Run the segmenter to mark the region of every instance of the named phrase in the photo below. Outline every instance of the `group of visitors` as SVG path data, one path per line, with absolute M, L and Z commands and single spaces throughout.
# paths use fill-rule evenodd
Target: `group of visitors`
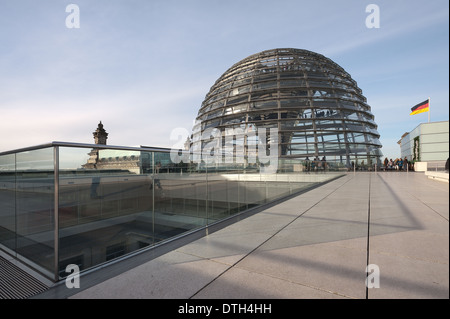
M 405 159 L 399 158 L 394 159 L 396 160 L 389 159 L 386 157 L 384 161 L 384 170 L 387 171 L 404 171 L 413 170 L 413 163 L 407 160 L 407 157 L 403 158 Z
M 327 170 L 328 166 L 325 155 L 323 156 L 321 160 L 317 156 L 311 161 L 307 156 L 303 163 L 304 169 L 305 171 L 309 172 L 311 171 L 316 172 L 320 170 L 324 171 Z

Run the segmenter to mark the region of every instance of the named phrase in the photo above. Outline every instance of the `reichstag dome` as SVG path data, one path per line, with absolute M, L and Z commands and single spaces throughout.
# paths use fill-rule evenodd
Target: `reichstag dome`
M 288 162 L 294 159 L 321 159 L 325 157 L 328 163 L 350 167 L 352 162 L 372 165 L 379 162 L 382 155 L 377 127 L 371 109 L 356 82 L 343 68 L 325 56 L 306 50 L 288 48 L 268 50 L 252 55 L 233 65 L 216 81 L 205 98 L 198 113 L 193 132 L 201 132 L 212 127 L 224 132 L 230 128 L 249 131 L 253 128 L 277 128 L 278 160 Z M 239 144 L 246 149 L 251 142 L 250 138 L 236 136 L 232 143 Z M 191 144 L 201 147 L 205 142 L 195 136 Z

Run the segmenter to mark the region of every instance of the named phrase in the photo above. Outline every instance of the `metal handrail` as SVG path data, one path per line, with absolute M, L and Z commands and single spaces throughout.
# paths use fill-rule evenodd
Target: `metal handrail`
M 11 150 L 10 151 L 0 152 L 0 156 L 14 154 L 29 151 L 52 147 L 54 145 L 51 143 L 45 143 L 47 144 L 42 144 L 28 147 Z
M 130 151 L 150 151 L 157 152 L 170 153 L 171 150 L 168 148 L 160 148 L 143 146 L 137 147 L 132 147 L 112 145 L 93 144 L 83 143 L 66 142 L 56 141 L 52 142 L 38 145 L 22 148 L 12 150 L 3 152 L 0 152 L 0 156 L 35 150 L 46 148 L 55 147 L 55 146 L 66 147 L 90 148 L 103 149 L 129 150 Z

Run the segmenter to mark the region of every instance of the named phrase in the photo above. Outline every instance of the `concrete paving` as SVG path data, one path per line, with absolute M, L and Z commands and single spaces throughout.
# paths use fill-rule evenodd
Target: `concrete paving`
M 84 290 L 82 276 L 80 291 L 69 298 L 146 298 L 199 299 L 203 298 L 246 299 L 258 298 L 309 299 L 449 298 L 449 184 L 429 179 L 423 173 L 403 172 L 356 172 L 343 177 L 272 207 L 108 279 Z M 369 264 L 369 271 L 369 288 L 366 287 L 366 268 Z

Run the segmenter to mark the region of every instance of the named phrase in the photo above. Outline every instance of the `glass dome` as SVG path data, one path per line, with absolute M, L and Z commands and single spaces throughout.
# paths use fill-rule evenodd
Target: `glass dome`
M 326 157 L 327 162 L 335 162 L 347 166 L 364 161 L 369 165 L 378 162 L 382 154 L 377 127 L 371 109 L 357 84 L 345 70 L 330 59 L 311 51 L 287 48 L 269 50 L 252 55 L 233 65 L 216 81 L 205 98 L 198 113 L 193 131 L 200 134 L 193 134 L 191 144 L 197 149 L 203 149 L 206 142 L 201 138 L 201 132 L 214 127 L 224 133 L 228 129 L 243 129 L 247 132 L 254 128 L 275 128 L 277 135 L 278 159 L 310 159 Z M 247 149 L 251 139 L 237 136 L 231 143 L 234 148 L 238 144 Z

